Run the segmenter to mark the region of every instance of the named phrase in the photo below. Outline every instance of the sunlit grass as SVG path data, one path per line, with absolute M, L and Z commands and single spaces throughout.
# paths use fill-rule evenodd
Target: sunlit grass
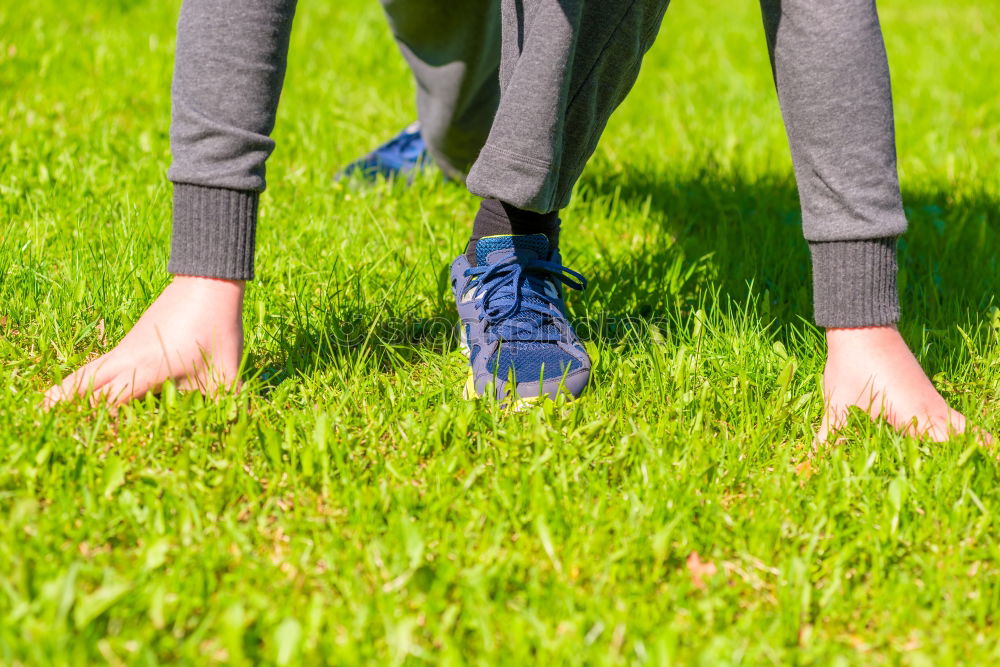
M 412 85 L 373 1 L 301 4 L 260 225 L 257 276 L 248 293 L 246 391 L 214 402 L 170 390 L 127 406 L 116 416 L 70 404 L 47 414 L 38 407 L 43 389 L 89 357 L 112 348 L 164 285 L 169 233 L 169 85 L 176 3 L 87 1 L 73 6 L 47 1 L 0 6 L 0 614 L 0 663 L 562 663 L 981 663 L 996 662 L 998 470 L 993 458 L 964 440 L 931 446 L 855 418 L 839 446 L 808 459 L 821 408 L 822 335 L 810 323 L 809 266 L 757 9 L 676 2 L 632 96 L 614 118 L 563 219 L 563 257 L 592 281 L 569 305 L 595 361 L 593 385 L 580 401 L 516 413 L 460 398 L 466 367 L 452 336 L 446 266 L 462 247 L 477 203 L 459 186 L 429 175 L 412 186 L 358 190 L 329 184 L 334 169 L 412 120 Z M 993 70 L 1000 59 L 1000 9 L 987 3 L 882 3 L 897 106 L 901 178 L 912 229 L 901 245 L 902 331 L 952 404 L 996 433 L 999 378 L 1000 121 Z

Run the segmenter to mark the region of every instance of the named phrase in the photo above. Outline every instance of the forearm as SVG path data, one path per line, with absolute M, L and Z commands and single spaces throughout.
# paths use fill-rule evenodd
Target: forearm
M 174 227 L 169 271 L 176 274 L 243 280 L 252 279 L 258 196 L 265 187 L 265 162 L 275 146 L 271 136 L 284 75 L 295 0 L 247 0 L 237 3 L 220 0 L 184 0 L 179 21 L 172 93 L 171 147 L 174 160 L 167 175 L 174 185 Z
M 887 59 L 874 0 L 762 0 L 761 4 L 779 99 L 791 148 L 802 209 L 803 232 L 810 245 L 813 263 L 815 318 L 819 325 L 829 327 L 879 326 L 894 323 L 900 316 L 896 288 L 896 239 L 906 228 L 897 175 L 892 102 Z
M 421 134 L 434 161 L 451 178 L 462 182 L 485 142 L 493 121 L 499 98 L 499 64 L 501 49 L 500 13 L 498 0 L 461 0 L 461 12 L 448 2 L 415 2 L 411 0 L 380 0 L 400 51 L 408 63 L 417 83 L 417 103 Z

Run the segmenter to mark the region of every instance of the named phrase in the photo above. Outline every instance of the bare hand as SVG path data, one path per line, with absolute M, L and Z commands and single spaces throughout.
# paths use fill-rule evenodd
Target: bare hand
M 869 414 L 872 419 L 883 418 L 899 431 L 940 442 L 965 432 L 968 426 L 965 416 L 950 408 L 935 388 L 895 327 L 872 327 L 856 329 L 827 329 L 828 358 L 824 373 L 825 414 L 817 438 L 822 443 L 846 422 L 849 407 L 856 406 Z M 993 441 L 989 433 L 976 429 L 977 438 L 985 445 Z
M 112 405 L 120 405 L 158 389 L 169 379 L 175 381 L 179 389 L 196 389 L 210 395 L 220 388 L 236 386 L 243 345 L 241 313 L 245 283 L 190 276 L 177 276 L 146 311 L 132 329 L 113 350 L 84 366 L 47 391 L 44 402 L 45 407 L 92 392 L 92 403 L 104 401 Z

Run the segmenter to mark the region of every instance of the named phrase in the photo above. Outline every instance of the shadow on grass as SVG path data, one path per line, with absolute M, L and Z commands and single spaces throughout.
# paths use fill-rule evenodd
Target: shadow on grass
M 681 179 L 675 175 L 627 170 L 613 174 L 587 174 L 580 183 L 580 196 L 614 209 L 618 200 L 637 207 L 647 202 L 655 243 L 637 252 L 619 252 L 589 270 L 593 277 L 587 298 L 622 316 L 647 317 L 672 306 L 693 306 L 706 291 L 717 288 L 720 295 L 740 304 L 755 296 L 763 318 L 781 325 L 810 319 L 812 283 L 808 248 L 802 237 L 797 193 L 791 177 L 767 176 L 753 181 L 730 174 L 720 175 L 707 170 Z M 911 228 L 899 243 L 899 277 L 904 327 L 916 324 L 935 329 L 949 327 L 991 307 L 1000 284 L 998 267 L 1000 199 L 986 192 L 954 194 L 950 189 L 904 189 L 903 198 Z
M 422 355 L 429 353 L 445 354 L 457 347 L 456 317 L 451 310 L 440 309 L 430 316 L 387 312 L 378 308 L 363 309 L 334 307 L 298 323 L 296 327 L 280 333 L 277 348 L 280 352 L 279 357 L 270 359 L 250 359 L 247 366 L 253 376 L 259 376 L 258 385 L 262 394 L 267 394 L 288 378 L 311 373 L 335 366 L 363 366 L 367 372 L 385 372 L 418 362 Z
M 581 181 L 577 194 L 579 205 L 595 207 L 603 217 L 614 217 L 619 210 L 644 210 L 652 241 L 642 248 L 598 253 L 589 266 L 579 266 L 591 279 L 588 289 L 570 300 L 571 316 L 582 338 L 612 344 L 634 331 L 631 322 L 656 320 L 666 314 L 690 312 L 718 295 L 718 303 L 755 304 L 761 321 L 776 324 L 779 340 L 812 316 L 809 249 L 802 238 L 797 195 L 791 176 L 767 176 L 754 180 L 707 170 L 688 176 L 631 170 L 615 173 L 587 173 Z M 1000 284 L 997 255 L 1000 239 L 990 223 L 1000 219 L 1000 199 L 985 193 L 955 195 L 945 188 L 905 190 L 904 201 L 911 227 L 900 243 L 900 283 L 904 332 L 916 337 L 921 329 L 950 329 L 991 307 Z M 447 267 L 441 267 L 431 316 L 393 311 L 392 303 L 333 306 L 320 313 L 296 314 L 296 326 L 280 334 L 279 348 L 286 358 L 257 365 L 265 394 L 291 375 L 313 372 L 333 364 L 358 363 L 383 371 L 416 361 L 427 351 L 445 353 L 457 347 L 456 320 L 447 283 Z M 563 228 L 564 248 L 574 246 L 571 218 Z

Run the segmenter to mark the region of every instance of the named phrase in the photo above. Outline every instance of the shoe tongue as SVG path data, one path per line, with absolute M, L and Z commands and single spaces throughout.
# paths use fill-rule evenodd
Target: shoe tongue
M 550 253 L 548 237 L 543 233 L 521 235 L 499 235 L 483 237 L 476 244 L 477 263 L 481 266 L 498 263 L 512 256 L 524 261 L 535 259 L 548 260 Z M 507 318 L 506 323 L 497 330 L 498 334 L 510 343 L 519 340 L 535 341 L 542 337 L 552 338 L 559 335 L 559 331 L 539 313 L 533 310 L 524 309 Z M 534 292 L 543 290 L 540 277 L 524 274 L 521 278 L 527 282 L 522 293 L 523 302 L 532 302 L 544 307 L 548 305 Z M 522 327 L 506 325 L 518 323 L 527 326 L 528 335 Z
M 478 265 L 493 264 L 512 254 L 516 255 L 520 259 L 547 259 L 549 254 L 549 243 L 546 234 L 537 233 L 522 235 L 498 235 L 483 237 L 476 243 L 476 257 Z

